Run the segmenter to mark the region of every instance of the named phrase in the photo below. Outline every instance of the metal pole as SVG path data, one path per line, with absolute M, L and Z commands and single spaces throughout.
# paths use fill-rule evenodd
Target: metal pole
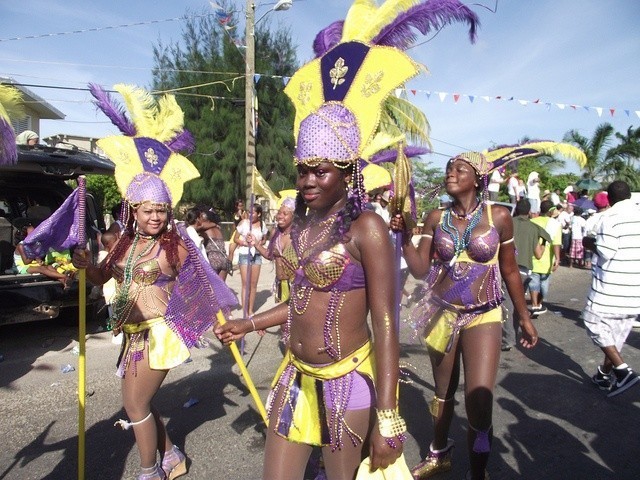
M 252 172 L 255 165 L 256 154 L 254 129 L 253 96 L 253 87 L 255 68 L 255 2 L 252 0 L 246 0 L 246 26 L 245 41 L 246 45 L 245 64 L 245 77 L 246 82 L 245 87 L 245 161 L 246 173 L 245 190 L 246 204 L 249 204 L 252 193 Z

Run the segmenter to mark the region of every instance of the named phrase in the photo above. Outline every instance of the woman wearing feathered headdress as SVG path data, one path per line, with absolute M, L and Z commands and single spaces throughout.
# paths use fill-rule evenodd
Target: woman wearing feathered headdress
M 414 40 L 413 27 L 424 33 L 453 20 L 466 20 L 475 28 L 477 18 L 458 1 L 426 2 L 391 0 L 378 7 L 376 2 L 359 0 L 352 6 L 344 22 L 337 22 L 317 35 L 314 47 L 319 57 L 301 68 L 291 79 L 285 90 L 296 107 L 294 133 L 297 140 L 294 159 L 298 171 L 296 208 L 290 246 L 282 254 L 294 277 L 289 302 L 263 313 L 216 328 L 216 332 L 226 344 L 240 338 L 249 331 L 284 324 L 285 358 L 274 380 L 268 402 L 269 423 L 265 451 L 263 479 L 301 480 L 313 446 L 321 446 L 328 480 L 354 478 L 364 456 L 371 460 L 362 470 L 387 469 L 386 478 L 411 478 L 404 459 L 400 459 L 407 428 L 398 411 L 397 395 L 399 347 L 394 318 L 394 259 L 387 226 L 378 214 L 364 209 L 363 165 L 376 151 L 373 144 L 396 147 L 404 142 L 404 135 L 378 135 L 382 108 L 391 92 L 419 72 L 419 66 L 401 51 Z M 367 320 L 370 315 L 373 334 L 372 338 Z
M 115 177 L 124 200 L 121 218 L 124 228 L 119 239 L 105 260 L 98 266 L 92 265 L 86 252 L 79 250 L 74 251 L 73 262 L 76 267 L 85 269 L 90 283 L 100 285 L 114 277 L 117 283 L 110 325 L 114 334 L 125 333 L 116 372 L 122 377 L 122 398 L 129 421 L 121 420 L 117 422 L 123 429 L 133 428 L 140 456 L 140 471 L 137 480 L 174 479 L 186 473 L 186 458 L 170 440 L 158 411 L 150 404 L 170 369 L 184 362 L 189 356 L 189 349 L 212 323 L 219 309 L 227 312 L 236 302 L 233 294 L 205 260 L 184 229 L 173 222 L 172 211 L 182 195 L 184 182 L 199 176 L 195 166 L 177 152 L 193 148 L 192 136 L 183 127 L 183 114 L 173 96 L 165 95 L 157 101 L 143 89 L 117 84 L 115 89 L 124 97 L 132 119 L 126 116 L 123 108 L 117 105 L 106 92 L 96 85 L 90 85 L 91 93 L 96 97 L 98 106 L 124 134 L 99 140 L 98 145 L 116 165 Z M 161 463 L 156 463 L 159 449 Z
M 256 241 L 251 234 L 248 239 L 250 245 L 255 247 L 257 251 L 267 259 L 274 261 L 276 270 L 274 285 L 275 298 L 278 303 L 289 301 L 290 289 L 290 283 L 293 277 L 290 267 L 286 265 L 286 260 L 283 256 L 283 251 L 291 245 L 291 235 L 295 206 L 295 199 L 292 197 L 284 197 L 276 215 L 276 227 L 271 234 L 268 248 Z
M 430 212 L 424 223 L 421 240 L 416 249 L 411 240 L 411 233 L 407 230 L 403 250 L 411 273 L 417 277 L 426 277 L 425 294 L 411 314 L 416 333 L 425 338 L 434 375 L 435 394 L 429 408 L 434 421 L 434 438 L 429 447 L 429 455 L 412 470 L 415 479 L 425 479 L 451 468 L 454 441 L 447 436 L 454 412 L 454 396 L 458 387 L 462 359 L 465 381 L 465 406 L 468 420 L 467 441 L 471 468 L 466 477 L 475 480 L 488 478 L 485 473 L 492 440 L 492 414 L 493 394 L 501 349 L 503 312 L 501 306 L 503 301 L 502 278 L 505 283 L 520 322 L 522 333 L 520 344 L 525 348 L 536 346 L 538 334 L 531 321 L 515 256 L 512 220 L 508 209 L 488 202 L 487 179 L 494 170 L 518 159 L 545 154 L 564 153 L 579 159 L 585 155 L 575 147 L 549 142 L 532 142 L 523 145 L 499 148 L 490 152 L 468 152 L 455 156 L 447 162 L 444 186 L 453 203 L 447 208 Z M 405 227 L 402 217 L 397 216 L 390 222 L 393 229 L 402 231 Z
M 0 84 L 0 165 L 5 164 L 11 165 L 17 163 L 17 144 L 15 132 L 12 126 L 11 120 L 21 118 L 24 114 L 24 107 L 21 92 L 13 86 Z

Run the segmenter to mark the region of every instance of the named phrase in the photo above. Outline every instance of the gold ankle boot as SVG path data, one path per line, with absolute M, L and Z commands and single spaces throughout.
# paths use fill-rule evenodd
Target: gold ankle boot
M 440 472 L 451 470 L 452 462 L 451 460 L 454 443 L 452 439 L 448 439 L 447 445 L 444 449 L 434 452 L 430 446 L 430 451 L 426 458 L 412 469 L 411 470 L 411 474 L 415 480 L 424 480 Z

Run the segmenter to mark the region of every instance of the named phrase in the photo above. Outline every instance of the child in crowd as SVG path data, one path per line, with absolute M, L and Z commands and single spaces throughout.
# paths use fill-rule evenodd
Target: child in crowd
M 73 265 L 71 261 L 71 254 L 69 249 L 58 251 L 51 249 L 46 255 L 44 261 L 45 264 L 53 267 L 60 273 L 67 275 L 74 278 L 78 270 Z
M 34 228 L 32 225 L 26 225 L 16 231 L 15 236 L 16 247 L 14 254 L 14 266 L 18 274 L 36 274 L 38 273 L 59 281 L 65 290 L 69 288 L 73 280 L 73 276 L 65 273 L 60 273 L 54 266 L 45 264 L 44 259 L 38 258 L 29 258 L 24 250 L 23 241 Z
M 578 267 L 582 267 L 584 264 L 584 250 L 582 242 L 585 233 L 586 225 L 586 221 L 582 215 L 583 211 L 579 206 L 574 206 L 574 214 L 571 220 L 571 245 L 569 253 L 569 267 L 572 268 L 574 261 Z

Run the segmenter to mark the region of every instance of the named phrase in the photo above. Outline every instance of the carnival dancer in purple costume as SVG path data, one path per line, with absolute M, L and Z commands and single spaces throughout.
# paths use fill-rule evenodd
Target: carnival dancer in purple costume
M 276 272 L 273 290 L 275 294 L 275 298 L 277 303 L 285 302 L 289 300 L 291 280 L 293 279 L 293 271 L 291 267 L 283 256 L 283 252 L 291 243 L 291 232 L 295 207 L 295 198 L 291 197 L 284 198 L 276 215 L 276 227 L 271 235 L 268 248 L 253 240 L 253 238 L 249 238 L 250 245 L 255 246 L 256 250 L 267 259 L 274 261 Z
M 522 330 L 521 347 L 532 348 L 538 341 L 538 334 L 531 321 L 515 256 L 512 220 L 508 209 L 487 203 L 487 179 L 493 170 L 511 161 L 528 156 L 540 155 L 546 149 L 554 150 L 560 147 L 550 142 L 541 142 L 531 146 L 505 147 L 496 151 L 490 162 L 483 153 L 469 152 L 453 157 L 447 164 L 445 179 L 446 192 L 453 200 L 452 205 L 444 210 L 435 210 L 427 215 L 417 249 L 411 241 L 411 232 L 405 232 L 403 251 L 411 273 L 417 277 L 426 277 L 425 295 L 411 315 L 417 332 L 424 335 L 430 356 L 435 382 L 435 394 L 429 408 L 434 420 L 434 437 L 427 457 L 412 470 L 415 479 L 424 479 L 451 468 L 451 456 L 454 443 L 448 434 L 454 411 L 454 396 L 459 382 L 461 358 L 464 366 L 465 388 L 465 403 L 469 426 L 467 435 L 470 463 L 467 479 L 484 479 L 492 437 L 492 413 L 493 393 L 500 355 L 503 314 L 501 306 L 503 299 L 501 288 L 502 277 L 518 314 Z M 391 222 L 392 228 L 401 232 L 405 227 L 402 217 L 396 215 Z
M 185 231 L 179 231 L 172 218 L 172 209 L 182 196 L 184 182 L 200 176 L 192 163 L 176 152 L 194 147 L 192 137 L 183 127 L 183 114 L 173 96 L 164 96 L 157 102 L 144 90 L 122 85 L 113 87 L 123 96 L 133 117 L 130 121 L 122 109 L 99 87 L 90 84 L 91 93 L 98 99 L 97 105 L 125 135 L 100 139 L 97 144 L 116 164 L 115 177 L 124 198 L 122 218 L 124 229 L 118 242 L 100 265 L 92 265 L 86 252 L 79 250 L 74 251 L 73 262 L 76 267 L 86 269 L 87 277 L 92 283 L 99 285 L 114 277 L 118 283 L 110 322 L 114 335 L 124 331 L 125 338 L 117 364 L 117 374 L 122 377 L 122 398 L 129 421 L 116 422 L 124 429 L 133 428 L 140 456 L 141 469 L 137 480 L 174 479 L 186 473 L 185 455 L 171 442 L 158 412 L 151 403 L 170 369 L 184 362 L 189 356 L 189 349 L 212 323 L 219 310 L 228 313 L 229 307 L 237 303 L 232 293 L 201 256 Z M 162 463 L 156 462 L 159 451 Z
M 319 34 L 313 44 L 318 58 L 298 70 L 285 89 L 297 109 L 294 130 L 296 138 L 295 163 L 298 170 L 296 207 L 290 245 L 282 253 L 294 276 L 289 302 L 263 313 L 215 328 L 224 344 L 237 340 L 249 331 L 284 324 L 283 338 L 288 350 L 274 381 L 268 402 L 269 422 L 264 459 L 263 479 L 301 480 L 313 446 L 321 446 L 326 475 L 329 480 L 353 479 L 363 458 L 370 456 L 370 469 L 404 470 L 405 476 L 390 472 L 386 478 L 404 478 L 411 475 L 401 454 L 407 426 L 398 412 L 397 394 L 399 346 L 394 317 L 395 294 L 393 250 L 384 221 L 375 212 L 364 210 L 363 169 L 377 165 L 364 165 L 378 150 L 373 145 L 398 150 L 405 141 L 404 134 L 383 132 L 380 126 L 381 111 L 391 92 L 419 72 L 419 67 L 398 48 L 407 48 L 415 37 L 412 26 L 424 33 L 453 20 L 468 21 L 474 28 L 476 17 L 458 1 L 442 2 L 429 10 L 430 3 L 388 1 L 379 7 L 373 2 L 356 2 L 343 22 L 336 22 Z M 373 332 L 372 339 L 367 322 L 369 313 Z

